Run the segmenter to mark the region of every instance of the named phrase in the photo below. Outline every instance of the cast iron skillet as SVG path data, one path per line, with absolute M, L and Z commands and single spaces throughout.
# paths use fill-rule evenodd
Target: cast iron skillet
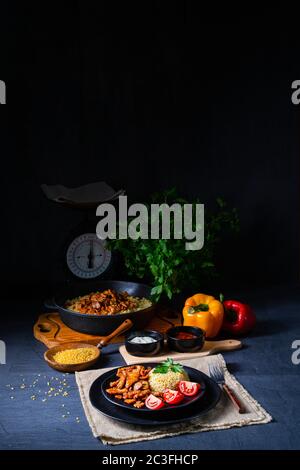
M 51 310 L 58 311 L 63 322 L 72 329 L 83 333 L 104 336 L 110 333 L 120 325 L 124 320 L 129 319 L 132 321 L 135 329 L 143 329 L 151 320 L 155 313 L 156 304 L 152 304 L 149 308 L 130 313 L 112 315 L 108 316 L 101 316 L 77 313 L 65 308 L 65 304 L 67 300 L 96 291 L 102 291 L 108 289 L 112 289 L 118 292 L 123 291 L 127 291 L 129 295 L 140 297 L 150 298 L 151 287 L 139 283 L 123 281 L 111 281 L 107 280 L 84 284 L 84 285 L 71 287 L 61 295 L 58 295 L 49 301 L 45 301 L 45 307 Z

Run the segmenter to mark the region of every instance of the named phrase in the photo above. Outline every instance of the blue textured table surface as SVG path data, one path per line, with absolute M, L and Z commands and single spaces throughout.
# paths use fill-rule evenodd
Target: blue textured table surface
M 10 317 L 1 322 L 0 339 L 5 341 L 7 348 L 7 365 L 0 365 L 0 449 L 117 449 L 187 450 L 192 449 L 300 449 L 300 382 L 299 378 L 300 366 L 293 365 L 291 358 L 292 352 L 291 345 L 294 340 L 300 340 L 300 288 L 285 287 L 257 291 L 240 295 L 253 305 L 259 319 L 259 323 L 255 333 L 244 340 L 244 349 L 224 354 L 229 369 L 246 388 L 273 417 L 273 423 L 182 436 L 121 446 L 105 446 L 93 437 L 84 415 L 73 374 L 65 376 L 50 369 L 43 360 L 44 346 L 36 341 L 32 335 L 32 328 L 37 312 L 42 311 L 39 302 L 15 303 L 9 306 Z M 104 349 L 101 367 L 117 366 L 123 363 L 116 346 L 110 346 Z M 3 313 L 8 309 L 2 303 Z

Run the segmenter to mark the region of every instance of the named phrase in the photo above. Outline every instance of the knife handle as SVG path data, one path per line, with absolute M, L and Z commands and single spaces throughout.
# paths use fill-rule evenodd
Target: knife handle
M 244 406 L 239 400 L 234 392 L 225 384 L 222 385 L 224 391 L 233 404 L 240 414 L 242 414 L 246 412 L 246 410 Z

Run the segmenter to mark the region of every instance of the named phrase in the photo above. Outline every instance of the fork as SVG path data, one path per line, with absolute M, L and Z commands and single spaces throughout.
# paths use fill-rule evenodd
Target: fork
M 224 372 L 223 367 L 220 366 L 222 365 L 210 365 L 208 366 L 209 370 L 209 373 L 211 378 L 220 385 L 224 392 L 238 411 L 240 413 L 245 413 L 246 411 L 245 407 L 244 406 L 239 400 L 235 393 L 231 390 L 225 382 Z

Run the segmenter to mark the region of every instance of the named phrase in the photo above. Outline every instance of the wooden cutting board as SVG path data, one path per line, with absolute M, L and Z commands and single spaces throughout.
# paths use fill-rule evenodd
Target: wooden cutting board
M 104 337 L 85 334 L 73 330 L 65 325 L 60 318 L 59 314 L 55 312 L 56 313 L 48 313 L 40 315 L 33 328 L 34 336 L 35 338 L 43 343 L 49 348 L 68 342 L 75 342 L 79 341 L 95 345 Z M 181 317 L 164 318 L 160 316 L 155 316 L 147 327 L 148 329 L 160 331 L 161 333 L 165 333 L 171 326 L 175 326 L 181 324 Z M 121 335 L 113 339 L 111 343 L 120 343 L 124 342 L 124 335 Z
M 49 313 L 40 315 L 33 328 L 34 336 L 35 338 L 45 344 L 49 348 L 60 345 L 66 342 L 78 342 L 76 341 L 84 342 L 95 345 L 102 339 L 98 336 L 89 335 L 81 333 L 71 329 L 64 324 L 60 318 L 59 313 Z
M 155 362 L 157 361 L 161 362 L 169 358 L 177 361 L 201 357 L 226 351 L 230 351 L 238 349 L 242 347 L 241 341 L 230 339 L 229 340 L 215 341 L 206 341 L 203 347 L 200 351 L 193 353 L 183 353 L 171 351 L 168 351 L 166 346 L 161 355 L 153 357 L 139 357 L 130 355 L 126 350 L 125 346 L 123 344 L 119 349 L 120 353 L 128 365 L 139 363 Z

